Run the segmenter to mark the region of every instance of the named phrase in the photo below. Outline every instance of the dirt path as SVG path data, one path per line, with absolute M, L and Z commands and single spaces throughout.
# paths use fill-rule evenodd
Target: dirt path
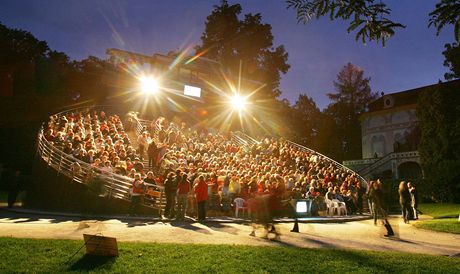
M 196 223 L 157 222 L 108 220 L 101 221 L 95 220 L 85 220 L 39 216 L 30 216 L 0 210 L 0 237 L 19 237 L 53 239 L 68 239 L 81 240 L 83 233 L 101 233 L 106 236 L 116 237 L 118 241 L 208 244 L 226 244 L 272 246 L 289 246 L 307 248 L 324 248 L 359 249 L 385 251 L 395 251 L 441 255 L 452 255 L 460 253 L 460 235 L 435 232 L 417 229 L 411 225 L 404 224 L 399 218 L 393 218 L 391 222 L 398 237 L 384 238 L 383 226 L 374 226 L 371 220 L 343 223 L 299 224 L 300 233 L 291 233 L 292 223 L 277 224 L 277 229 L 282 233 L 280 242 L 270 241 L 262 238 L 264 232 L 263 228 L 258 229 L 256 237 L 249 236 L 252 229 L 251 225 L 243 224 L 209 222 L 204 224 Z

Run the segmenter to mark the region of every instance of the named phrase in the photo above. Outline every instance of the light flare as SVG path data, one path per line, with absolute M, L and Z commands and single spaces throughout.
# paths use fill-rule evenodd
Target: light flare
M 141 92 L 145 94 L 150 95 L 156 94 L 159 90 L 159 85 L 158 80 L 152 77 L 148 76 L 143 76 L 140 78 Z

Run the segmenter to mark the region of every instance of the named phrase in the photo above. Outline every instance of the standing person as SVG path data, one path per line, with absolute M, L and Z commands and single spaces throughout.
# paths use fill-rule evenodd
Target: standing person
M 385 227 L 387 231 L 386 237 L 393 236 L 394 236 L 394 232 L 389 222 L 388 222 L 386 210 L 385 212 L 384 208 L 384 199 L 380 181 L 371 181 L 370 183 L 369 198 L 370 202 L 371 200 L 371 205 L 372 211 L 374 218 L 374 225 L 377 225 L 377 220 L 379 215 L 380 216 Z
M 143 181 L 140 173 L 136 173 L 134 179 L 132 186 L 131 203 L 129 210 L 129 215 L 132 216 L 136 216 L 139 211 L 141 202 L 142 201 L 142 197 L 145 191 L 145 185 Z
M 152 169 L 156 170 L 157 168 L 157 163 L 156 161 L 158 156 L 159 150 L 154 140 L 152 140 L 149 144 L 147 149 L 148 163 L 148 167 L 151 171 Z
M 411 199 L 411 206 L 413 213 L 413 219 L 416 220 L 418 219 L 418 197 L 418 192 L 416 186 L 412 182 L 408 182 L 408 187 Z
M 164 216 L 171 219 L 174 217 L 175 212 L 174 208 L 176 203 L 176 199 L 177 191 L 178 180 L 180 180 L 180 175 L 181 171 L 177 169 L 176 173 L 172 172 L 168 173 L 167 177 L 164 183 L 166 199 L 166 204 L 165 209 Z
M 187 208 L 188 196 L 188 195 L 190 191 L 190 183 L 188 179 L 187 180 L 187 176 L 186 172 L 181 174 L 181 179 L 178 185 L 178 190 L 177 195 L 178 193 L 177 200 L 178 198 L 177 205 L 177 220 L 182 221 L 184 221 Z
M 149 132 L 145 131 L 140 135 L 139 134 L 138 141 L 138 148 L 141 161 L 142 160 L 143 160 L 144 151 L 146 150 L 149 144 L 149 138 L 148 133 Z
M 194 191 L 196 195 L 196 198 L 198 206 L 198 221 L 201 222 L 205 220 L 206 218 L 206 202 L 208 198 L 208 186 L 205 181 L 203 175 L 199 175 L 197 179 L 197 181 L 194 186 Z
M 17 196 L 21 188 L 21 172 L 18 170 L 16 170 L 9 180 L 8 189 L 8 208 L 12 208 L 16 201 L 17 197 Z
M 409 224 L 410 212 L 410 206 L 411 200 L 409 190 L 405 181 L 401 181 L 398 191 L 399 193 L 399 199 L 401 207 L 403 218 L 405 223 Z

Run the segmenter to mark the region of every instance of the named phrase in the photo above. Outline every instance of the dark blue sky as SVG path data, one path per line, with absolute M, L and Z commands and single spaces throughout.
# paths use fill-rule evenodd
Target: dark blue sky
M 389 40 L 385 48 L 373 42 L 364 45 L 354 40 L 354 34 L 346 33 L 346 22 L 325 19 L 316 20 L 307 25 L 297 24 L 294 10 L 287 10 L 285 0 L 248 0 L 238 2 L 243 6 L 243 13 L 261 13 L 264 22 L 272 25 L 275 42 L 275 46 L 283 44 L 289 54 L 289 62 L 291 68 L 281 81 L 282 97 L 294 102 L 300 93 L 306 93 L 313 98 L 322 109 L 329 103 L 326 94 L 334 90 L 333 83 L 337 74 L 346 63 L 350 62 L 363 68 L 366 76 L 370 76 L 372 91 L 391 93 L 435 83 L 442 78 L 446 70 L 443 66 L 443 44 L 454 41 L 452 28 L 444 29 L 440 36 L 436 36 L 433 28 L 427 29 L 428 15 L 438 1 L 433 0 L 415 1 L 400 1 L 390 0 L 384 1 L 393 9 L 392 19 L 407 25 L 406 29 L 399 30 L 395 36 Z M 61 0 L 0 0 L 0 21 L 9 27 L 20 28 L 30 31 L 39 39 L 46 40 L 52 49 L 65 52 L 73 59 L 81 60 L 91 54 L 105 59 L 105 49 L 112 47 L 125 49 L 150 55 L 154 53 L 166 53 L 170 50 L 181 49 L 187 46 L 197 44 L 204 29 L 205 18 L 220 0 L 170 0 L 166 1 L 154 0 L 121 1 Z

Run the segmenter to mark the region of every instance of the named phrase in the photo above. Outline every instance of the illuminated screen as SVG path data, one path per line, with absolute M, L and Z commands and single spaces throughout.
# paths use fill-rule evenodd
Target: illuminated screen
M 192 86 L 184 85 L 184 95 L 186 95 L 196 97 L 201 97 L 201 88 Z
M 296 206 L 296 212 L 299 213 L 307 213 L 307 202 L 305 201 L 297 201 Z

